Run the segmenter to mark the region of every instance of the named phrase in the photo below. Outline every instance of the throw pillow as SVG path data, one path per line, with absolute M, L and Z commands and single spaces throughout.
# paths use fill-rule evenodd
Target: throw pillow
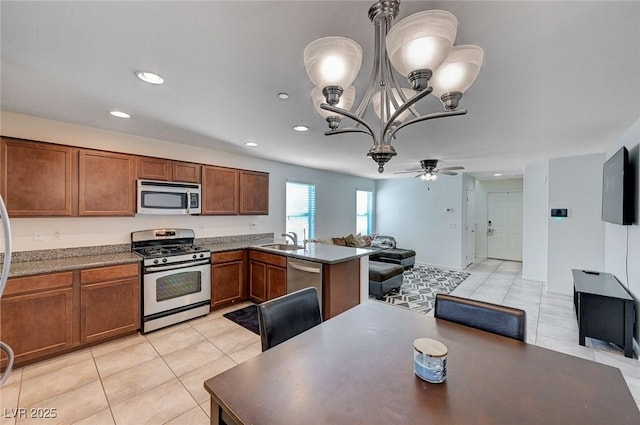
M 371 244 L 372 240 L 370 236 L 366 235 L 363 235 L 362 237 L 365 243 L 366 248 L 367 247 L 372 245 Z
M 366 246 L 366 242 L 363 236 L 359 233 L 356 235 L 355 236 L 355 247 L 361 248 Z
M 332 241 L 334 245 L 343 246 L 347 246 L 347 242 L 346 242 L 345 238 L 331 238 Z
M 344 238 L 346 242 L 346 245 L 350 247 L 356 247 L 357 242 L 355 237 L 352 233 Z

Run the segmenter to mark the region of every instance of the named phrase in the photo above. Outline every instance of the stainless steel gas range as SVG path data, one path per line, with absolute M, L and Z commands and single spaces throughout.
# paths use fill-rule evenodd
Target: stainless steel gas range
M 211 296 L 210 273 L 210 250 L 194 245 L 195 232 L 190 229 L 160 229 L 131 232 L 131 248 L 133 252 L 143 257 L 142 294 L 142 333 L 148 332 L 190 319 L 208 314 L 210 310 Z

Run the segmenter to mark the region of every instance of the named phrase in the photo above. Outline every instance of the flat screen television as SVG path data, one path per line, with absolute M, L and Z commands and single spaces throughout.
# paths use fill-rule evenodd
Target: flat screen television
M 602 208 L 602 221 L 623 225 L 628 225 L 633 224 L 634 216 L 633 194 L 632 187 L 633 182 L 629 166 L 629 156 L 628 151 L 624 146 L 603 164 Z

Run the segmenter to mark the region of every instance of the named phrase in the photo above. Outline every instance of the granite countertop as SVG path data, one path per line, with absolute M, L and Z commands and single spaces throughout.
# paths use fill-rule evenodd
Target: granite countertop
M 329 264 L 336 264 L 372 254 L 375 250 L 364 248 L 358 248 L 316 243 L 308 243 L 304 249 L 290 250 L 284 250 L 256 245 L 252 245 L 251 248 L 289 257 Z
M 125 250 L 128 245 L 114 245 L 112 246 L 73 248 L 69 249 L 25 252 L 16 253 L 11 265 L 9 277 L 17 277 L 74 270 L 140 262 L 143 258 L 130 252 L 112 252 Z M 329 264 L 334 264 L 369 255 L 374 251 L 370 249 L 345 247 L 315 243 L 308 243 L 305 249 L 287 251 L 261 246 L 275 243 L 272 234 L 244 240 L 228 240 L 224 238 L 204 239 L 198 244 L 214 253 L 251 248 L 289 257 Z M 59 258 L 51 258 L 58 255 L 64 255 Z M 3 266 L 0 262 L 0 271 Z
M 113 253 L 52 259 L 16 262 L 11 263 L 9 277 L 16 277 L 73 270 L 87 268 L 101 267 L 112 265 L 140 262 L 143 259 L 138 255 L 127 252 L 121 253 Z

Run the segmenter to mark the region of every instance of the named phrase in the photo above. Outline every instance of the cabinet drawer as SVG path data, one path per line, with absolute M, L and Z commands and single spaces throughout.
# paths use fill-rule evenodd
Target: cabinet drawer
M 251 250 L 249 255 L 251 260 L 260 261 L 265 263 L 282 267 L 287 267 L 287 260 L 285 256 L 270 254 L 263 252 L 259 251 Z
M 217 264 L 222 263 L 236 261 L 241 261 L 243 258 L 244 250 L 237 250 L 239 251 L 234 251 L 215 253 L 211 255 L 211 259 L 213 264 Z
M 111 280 L 116 280 L 128 277 L 137 276 L 139 272 L 139 263 L 132 263 L 129 264 L 105 267 L 85 270 L 81 270 L 80 277 L 81 284 L 85 284 Z
M 64 287 L 71 287 L 73 283 L 73 272 L 64 272 L 60 273 L 57 273 L 33 276 L 12 278 L 8 280 L 5 290 L 4 296 L 17 295 L 36 291 L 47 290 Z

